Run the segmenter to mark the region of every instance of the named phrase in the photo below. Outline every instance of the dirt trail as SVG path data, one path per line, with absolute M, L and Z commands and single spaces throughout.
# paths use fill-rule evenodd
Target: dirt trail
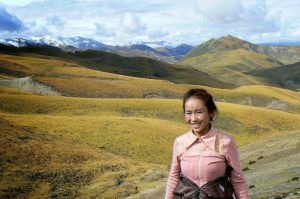
M 239 150 L 241 160 L 243 168 L 249 167 L 247 168 L 250 170 L 244 171 L 248 185 L 253 187 L 249 189 L 251 199 L 293 199 L 300 198 L 300 130 L 297 131 L 283 133 L 280 135 L 276 136 L 240 147 Z M 164 180 L 156 186 L 136 196 L 127 197 L 129 199 L 163 199 L 165 189 L 166 179 L 162 179 Z M 248 163 L 252 160 L 251 164 Z
M 60 96 L 63 94 L 57 91 L 53 88 L 44 84 L 37 82 L 32 79 L 32 77 L 28 76 L 30 77 L 19 78 L 10 80 L 6 80 L 0 79 L 0 86 L 9 87 L 18 88 L 22 90 L 37 94 L 41 95 Z

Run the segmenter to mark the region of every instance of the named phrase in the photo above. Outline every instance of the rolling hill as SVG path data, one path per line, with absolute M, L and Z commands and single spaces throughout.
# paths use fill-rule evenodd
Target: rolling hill
M 0 150 L 1 166 L 0 197 L 53 197 L 68 198 L 72 197 L 121 198 L 145 191 L 149 187 L 161 184 L 162 179 L 166 177 L 171 157 L 172 144 L 175 137 L 188 129 L 182 120 L 181 100 L 175 99 L 97 99 L 59 96 L 40 96 L 10 88 L 0 87 L 0 110 L 1 146 Z M 233 135 L 240 146 L 260 140 L 267 140 L 271 137 L 277 137 L 285 132 L 299 129 L 299 114 L 290 113 L 262 108 L 218 102 L 219 112 L 215 125 Z M 263 154 L 267 159 L 268 154 Z M 252 183 L 257 185 L 257 181 Z
M 264 84 L 252 76 L 247 76 L 244 72 L 270 68 L 285 64 L 290 64 L 300 60 L 300 46 L 266 46 L 254 44 L 229 35 L 218 39 L 212 39 L 205 43 L 193 48 L 179 63 L 184 65 L 188 65 L 201 71 L 204 71 L 214 76 L 223 81 L 229 82 L 237 85 Z
M 280 66 L 268 69 L 260 70 L 253 71 L 245 73 L 245 74 L 254 76 L 262 78 L 265 82 L 269 83 L 272 85 L 281 87 L 298 91 L 300 91 L 300 62 L 298 62 L 293 64 L 289 65 Z
M 96 70 L 131 76 L 137 77 L 168 80 L 178 83 L 198 84 L 223 88 L 233 88 L 232 84 L 227 83 L 220 81 L 213 77 L 203 72 L 190 68 L 158 61 L 153 59 L 141 57 L 125 57 L 112 53 L 101 51 L 91 50 L 71 52 L 64 52 L 58 48 L 53 47 L 33 46 L 29 46 L 21 48 L 10 47 L 4 45 L 0 45 L 0 52 L 7 54 L 12 54 L 18 56 L 26 54 L 26 52 L 29 57 L 28 53 L 32 54 L 36 53 L 37 54 L 52 57 L 42 57 L 45 59 L 53 59 L 66 61 L 84 67 Z M 4 68 L 9 62 L 13 62 L 14 56 L 11 59 L 6 61 Z M 1 70 L 7 70 L 5 69 L 0 69 Z
M 35 92 L 36 87 L 48 88 L 41 90 L 37 89 L 37 93 L 44 93 L 47 91 L 52 91 L 61 95 L 78 97 L 105 98 L 181 98 L 188 88 L 200 87 L 200 85 L 176 84 L 169 81 L 132 77 L 103 72 L 83 67 L 72 62 L 61 60 L 51 56 L 31 55 L 26 56 L 4 55 L 0 55 L 0 60 L 5 71 L 2 75 L 6 78 L 11 78 L 17 74 L 19 75 L 32 76 L 29 78 L 13 80 L 11 84 L 17 84 L 13 82 L 19 82 L 18 87 L 26 86 L 26 89 Z M 210 87 L 201 86 L 211 91 L 217 101 L 227 102 L 253 106 L 263 107 L 296 113 L 300 113 L 299 93 L 287 90 L 265 86 L 247 86 L 234 89 L 221 89 Z M 1 85 L 8 85 L 7 81 Z

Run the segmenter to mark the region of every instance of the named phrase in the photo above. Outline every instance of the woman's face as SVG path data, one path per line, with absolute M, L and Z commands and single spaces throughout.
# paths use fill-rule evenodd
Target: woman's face
M 209 113 L 207 108 L 204 103 L 203 100 L 196 98 L 190 97 L 185 103 L 185 111 L 184 116 L 185 114 L 185 120 L 190 126 L 193 132 L 198 135 L 203 135 L 207 133 L 209 129 L 210 123 L 210 118 L 214 115 L 210 113 Z

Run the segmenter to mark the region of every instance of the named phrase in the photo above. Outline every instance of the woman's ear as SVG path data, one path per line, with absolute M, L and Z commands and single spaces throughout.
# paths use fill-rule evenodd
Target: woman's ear
M 214 115 L 214 113 L 210 113 L 210 121 L 213 121 Z

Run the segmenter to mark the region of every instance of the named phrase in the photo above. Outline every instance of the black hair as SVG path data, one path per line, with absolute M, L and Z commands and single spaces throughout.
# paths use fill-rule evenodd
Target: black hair
M 215 104 L 212 95 L 209 93 L 204 89 L 201 89 L 197 88 L 195 89 L 191 89 L 184 94 L 183 99 L 183 112 L 185 112 L 185 105 L 186 101 L 190 98 L 196 98 L 202 100 L 207 108 L 209 113 L 213 115 L 218 112 L 217 106 Z M 213 119 L 212 117 L 211 120 Z

